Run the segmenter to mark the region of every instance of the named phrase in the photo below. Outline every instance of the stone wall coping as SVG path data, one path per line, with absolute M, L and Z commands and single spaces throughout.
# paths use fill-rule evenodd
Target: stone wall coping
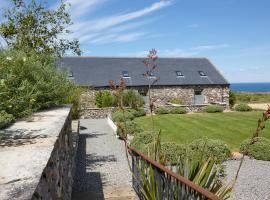
M 9 146 L 0 146 L 0 200 L 13 199 L 16 195 L 16 199 L 31 199 L 32 196 L 38 184 L 43 171 L 50 157 L 59 134 L 63 128 L 69 114 L 71 107 L 67 105 L 44 111 L 35 113 L 28 120 L 21 120 L 15 123 L 7 129 L 1 130 L 6 134 L 10 141 Z
M 107 110 L 114 109 L 117 107 L 113 107 L 99 108 L 90 108 L 92 107 L 89 108 L 85 107 L 87 108 L 82 108 L 82 110 Z

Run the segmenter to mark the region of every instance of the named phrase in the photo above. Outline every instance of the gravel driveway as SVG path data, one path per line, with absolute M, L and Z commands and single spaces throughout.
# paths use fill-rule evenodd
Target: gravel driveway
M 94 193 L 99 196 L 91 199 L 105 199 L 102 196 L 105 188 L 112 187 L 118 188 L 125 187 L 131 188 L 131 173 L 130 173 L 125 155 L 125 149 L 123 141 L 120 140 L 115 137 L 112 130 L 107 123 L 107 119 L 83 119 L 80 121 L 81 126 L 77 156 L 77 166 L 75 178 L 73 186 L 73 197 L 83 192 L 88 192 L 88 197 Z M 82 199 L 80 198 L 72 198 L 75 199 Z
M 263 161 L 252 159 L 246 157 L 244 161 L 240 172 L 239 177 L 235 186 L 233 196 L 229 200 L 270 200 L 270 161 Z M 229 180 L 233 179 L 237 171 L 240 161 L 239 159 L 235 160 L 230 160 L 225 162 L 227 178 Z

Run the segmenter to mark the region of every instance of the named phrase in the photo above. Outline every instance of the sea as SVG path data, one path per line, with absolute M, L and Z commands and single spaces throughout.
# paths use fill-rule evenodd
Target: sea
M 230 88 L 232 91 L 239 92 L 269 92 L 270 94 L 270 82 L 268 83 L 231 83 Z

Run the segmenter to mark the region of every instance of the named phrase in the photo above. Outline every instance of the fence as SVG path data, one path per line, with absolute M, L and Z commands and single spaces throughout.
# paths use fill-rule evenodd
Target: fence
M 152 199 L 159 200 L 203 200 L 207 199 L 212 200 L 221 200 L 216 195 L 201 187 L 197 185 L 191 181 L 179 175 L 168 169 L 164 166 L 149 158 L 140 152 L 130 146 L 129 150 L 132 160 L 132 170 L 134 175 L 133 178 L 133 187 L 139 198 L 143 200 L 146 199 L 145 196 L 151 196 Z M 147 193 L 146 191 L 151 191 L 151 193 Z M 142 188 L 148 188 L 145 190 Z

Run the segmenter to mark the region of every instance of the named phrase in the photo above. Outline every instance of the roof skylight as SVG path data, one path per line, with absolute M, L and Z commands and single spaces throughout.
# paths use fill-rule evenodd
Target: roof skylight
M 198 71 L 199 75 L 202 77 L 203 77 L 207 76 L 204 71 Z
M 130 77 L 128 71 L 122 71 L 122 74 L 124 78 L 126 78 Z
M 175 71 L 175 72 L 178 78 L 179 77 L 184 77 L 183 73 L 181 72 L 183 71 Z

